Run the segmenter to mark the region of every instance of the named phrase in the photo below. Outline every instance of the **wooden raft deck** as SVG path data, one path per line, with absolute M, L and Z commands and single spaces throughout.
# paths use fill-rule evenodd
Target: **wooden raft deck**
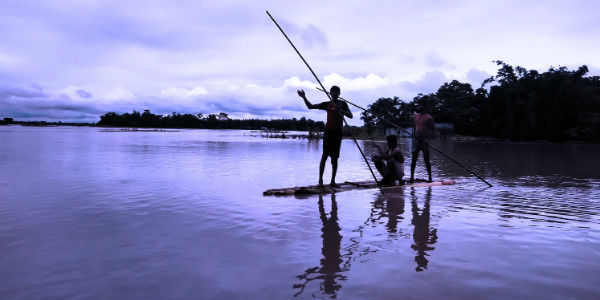
M 336 187 L 330 187 L 328 184 L 321 187 L 317 185 L 275 189 L 270 189 L 263 192 L 263 196 L 277 196 L 302 195 L 329 194 L 358 189 L 371 189 L 378 188 L 376 183 L 373 181 L 349 182 L 347 181 L 342 184 L 340 184 Z M 382 186 L 384 192 L 392 192 L 395 190 L 410 187 L 425 187 L 434 186 L 451 185 L 455 184 L 455 180 L 443 180 L 434 182 L 418 181 L 414 183 L 402 185 Z

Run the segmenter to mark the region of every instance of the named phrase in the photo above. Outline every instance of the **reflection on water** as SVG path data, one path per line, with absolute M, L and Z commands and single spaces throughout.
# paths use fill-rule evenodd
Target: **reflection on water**
M 180 130 L 176 132 L 104 132 L 97 128 L 0 126 L 0 299 L 288 299 L 334 298 L 341 299 L 468 299 L 593 299 L 600 295 L 600 172 L 600 145 L 589 144 L 437 142 L 436 146 L 486 178 L 494 187 L 488 188 L 461 168 L 443 158 L 432 154 L 433 179 L 456 179 L 457 185 L 410 188 L 382 195 L 376 190 L 361 190 L 305 198 L 261 196 L 266 189 L 317 183 L 321 141 L 264 139 L 244 135 L 244 130 Z M 341 181 L 369 180 L 371 176 L 352 140 L 343 140 L 338 175 Z M 417 164 L 416 177 L 425 178 L 425 168 Z M 410 141 L 401 140 L 404 150 Z M 372 147 L 363 147 L 369 156 Z
M 390 234 L 390 237 L 394 237 L 397 230 L 398 225 L 398 221 L 399 221 L 405 218 L 402 215 L 405 209 L 404 207 L 405 203 L 404 194 L 404 190 L 400 190 L 396 193 L 391 193 L 385 196 L 381 195 L 377 199 L 373 204 L 374 208 L 379 209 L 380 213 L 380 217 L 387 216 L 387 221 L 386 225 L 387 229 Z
M 322 257 L 320 261 L 320 266 L 316 266 L 311 268 L 306 269 L 302 275 L 296 277 L 304 282 L 293 285 L 294 289 L 300 289 L 294 296 L 300 295 L 304 290 L 309 282 L 316 280 L 319 281 L 320 291 L 325 295 L 335 299 L 337 291 L 343 286 L 339 283 L 347 278 L 339 272 L 345 271 L 339 266 L 343 261 L 340 254 L 342 237 L 340 234 L 341 229 L 338 223 L 337 203 L 335 198 L 336 194 L 331 194 L 331 210 L 328 217 L 326 213 L 323 199 L 323 195 L 319 195 L 318 206 L 319 214 L 322 224 L 321 232 L 322 244 Z
M 430 207 L 432 191 L 430 186 L 423 195 L 417 195 L 415 188 L 411 188 L 407 196 L 403 190 L 385 195 L 378 195 L 372 203 L 371 213 L 366 221 L 353 232 L 359 232 L 359 236 L 351 238 L 351 244 L 343 249 L 341 247 L 342 237 L 340 233 L 341 229 L 338 220 L 338 207 L 335 194 L 326 195 L 325 197 L 331 197 L 331 208 L 329 218 L 325 210 L 323 195 L 318 195 L 318 207 L 320 219 L 322 224 L 321 231 L 322 244 L 320 266 L 311 267 L 305 270 L 303 274 L 296 276 L 303 282 L 292 285 L 297 292 L 293 295 L 296 297 L 302 294 L 311 281 L 319 281 L 319 290 L 310 294 L 315 298 L 319 293 L 330 298 L 336 298 L 338 291 L 342 288 L 341 281 L 348 280 L 344 273 L 350 271 L 352 263 L 360 257 L 360 262 L 369 261 L 368 254 L 377 253 L 380 249 L 374 248 L 369 245 L 362 245 L 361 241 L 364 236 L 365 225 L 371 225 L 376 228 L 383 218 L 388 234 L 388 242 L 400 238 L 405 238 L 403 234 L 398 234 L 398 222 L 404 219 L 402 215 L 405 210 L 405 197 L 409 197 L 412 215 L 411 224 L 414 226 L 412 236 L 414 242 L 410 246 L 416 253 L 414 260 L 417 264 L 415 271 L 420 272 L 426 269 L 429 262 L 427 258 L 436 247 L 431 246 L 438 241 L 437 229 L 430 226 Z M 419 209 L 419 202 L 423 203 Z
M 581 204 L 587 207 L 585 198 L 580 202 L 570 201 L 563 197 L 553 201 L 546 199 L 537 206 L 529 205 L 525 203 L 536 198 L 532 195 L 516 197 L 515 191 L 501 190 L 491 190 L 487 188 L 456 191 L 452 191 L 452 200 L 445 199 L 449 192 L 434 193 L 436 187 L 407 188 L 383 195 L 376 192 L 370 206 L 368 217 L 356 228 L 344 231 L 348 234 L 344 242 L 341 232 L 338 205 L 335 194 L 324 197 L 331 197 L 331 210 L 329 216 L 325 213 L 323 196 L 319 195 L 318 206 L 321 222 L 322 251 L 321 265 L 309 268 L 301 275 L 296 277 L 303 281 L 294 285 L 294 296 L 298 298 L 309 291 L 309 296 L 319 298 L 325 297 L 335 298 L 344 292 L 341 284 L 352 279 L 353 270 L 364 264 L 379 266 L 384 262 L 377 262 L 382 254 L 393 254 L 390 264 L 395 272 L 422 272 L 428 270 L 436 253 L 441 252 L 435 260 L 437 268 L 432 271 L 439 272 L 439 267 L 448 264 L 459 264 L 474 257 L 489 255 L 498 259 L 505 259 L 503 255 L 514 252 L 516 248 L 522 247 L 521 243 L 538 233 L 528 232 L 529 238 L 517 237 L 511 231 L 496 230 L 496 238 L 488 239 L 486 247 L 497 247 L 501 249 L 500 254 L 490 250 L 474 253 L 472 244 L 478 239 L 485 240 L 485 235 L 489 233 L 489 224 L 482 223 L 483 232 L 477 233 L 478 228 L 471 225 L 455 228 L 448 224 L 446 232 L 456 231 L 440 241 L 438 228 L 447 216 L 454 212 L 462 212 L 466 222 L 475 221 L 487 212 L 497 212 L 500 221 L 504 218 L 530 219 L 536 221 L 567 223 L 565 220 L 577 221 L 580 228 L 594 228 L 590 233 L 597 238 L 599 223 L 597 217 L 592 221 L 594 225 L 584 225 L 590 214 L 579 212 Z M 469 266 L 478 270 L 479 276 L 495 278 L 495 262 Z M 450 257 L 456 262 L 448 262 L 448 249 L 438 246 L 441 242 L 447 246 L 463 238 L 465 239 L 464 253 L 456 250 Z M 517 274 L 509 274 L 517 280 L 527 281 L 536 286 L 544 276 L 535 271 L 537 275 Z M 534 290 L 516 291 L 505 295 L 538 295 L 539 291 Z M 492 192 L 493 197 L 486 199 L 487 203 L 473 202 L 486 193 Z M 404 258 L 407 249 L 413 251 L 412 264 L 407 264 Z M 582 295 L 595 294 L 595 288 L 579 288 Z M 567 216 L 574 213 L 588 216 L 582 219 L 568 219 Z M 580 258 L 588 262 L 587 255 L 599 256 L 596 249 Z M 563 210 L 553 208 L 555 201 L 563 202 Z M 546 215 L 550 220 L 531 218 L 530 215 Z M 546 233 L 542 233 L 540 243 L 547 244 Z M 570 285 L 575 286 L 580 284 L 571 280 L 569 284 L 561 283 L 566 287 Z M 495 226 L 510 228 L 506 223 L 501 222 Z M 406 208 L 408 204 L 411 216 L 404 216 Z M 581 274 L 587 274 L 594 268 L 586 268 Z M 309 287 L 312 280 L 318 282 L 318 286 Z M 464 214 L 467 210 L 473 210 L 476 215 Z M 560 251 L 568 256 L 571 250 L 564 249 Z M 543 259 L 538 258 L 541 264 L 538 268 L 546 265 Z M 553 195 L 566 195 L 559 191 L 553 191 Z M 434 199 L 441 202 L 439 207 L 435 207 Z M 432 222 L 432 211 L 436 212 L 435 217 L 436 221 Z M 481 280 L 476 276 L 468 280 Z M 514 265 L 510 268 L 518 268 L 524 266 Z M 378 272 L 376 268 L 366 270 Z M 477 289 L 487 286 L 470 287 Z M 527 188 L 520 192 L 528 193 Z M 385 235 L 380 232 L 385 228 Z M 525 260 L 523 264 L 532 263 Z M 507 245 L 496 244 L 506 242 Z M 464 230 L 472 231 L 465 234 Z M 404 222 L 409 218 L 410 222 Z
M 419 209 L 418 204 L 418 199 L 413 188 L 411 192 L 412 223 L 414 226 L 413 238 L 415 243 L 410 246 L 418 253 L 415 257 L 415 261 L 417 264 L 416 271 L 419 272 L 427 268 L 428 260 L 425 256 L 429 256 L 427 252 L 436 249 L 430 245 L 436 244 L 438 238 L 437 233 L 437 229 L 430 227 L 430 211 L 431 191 L 431 187 L 429 187 L 425 195 L 424 204 L 422 209 Z

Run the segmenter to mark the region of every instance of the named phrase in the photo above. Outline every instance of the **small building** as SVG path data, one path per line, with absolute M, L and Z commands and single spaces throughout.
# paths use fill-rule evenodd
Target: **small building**
M 396 135 L 401 136 L 408 137 L 412 134 L 413 130 L 413 127 L 401 127 L 405 130 L 403 130 L 397 127 L 387 127 L 383 132 L 385 136 L 392 135 Z M 452 123 L 436 123 L 435 125 L 436 129 L 440 135 L 444 135 L 453 134 L 455 133 L 454 128 L 454 124 Z
M 436 123 L 435 126 L 438 132 L 438 134 L 443 135 L 451 135 L 455 134 L 455 130 L 454 123 Z
M 403 130 L 397 127 L 387 127 L 383 132 L 385 136 L 392 135 L 405 136 L 409 136 L 408 132 L 409 133 L 412 133 L 412 128 L 400 127 L 404 129 L 405 130 Z

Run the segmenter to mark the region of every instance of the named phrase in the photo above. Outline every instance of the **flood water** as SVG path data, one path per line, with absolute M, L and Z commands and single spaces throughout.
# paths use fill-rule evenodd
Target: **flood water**
M 432 153 L 433 178 L 457 180 L 457 185 L 407 188 L 397 193 L 383 195 L 375 189 L 301 198 L 262 196 L 265 189 L 316 184 L 321 143 L 304 139 L 272 139 L 250 136 L 250 131 L 224 130 L 178 130 L 174 132 L 121 132 L 99 128 L 2 126 L 0 132 L 0 299 L 301 299 L 324 298 L 357 299 L 600 299 L 600 144 L 565 143 L 454 142 L 438 140 L 432 144 L 480 174 L 495 187 L 490 188 L 447 159 Z M 369 180 L 371 176 L 352 140 L 343 140 L 337 182 Z M 417 178 L 426 178 L 422 159 L 417 166 Z M 358 143 L 369 153 L 374 150 L 365 140 Z M 407 159 L 410 140 L 401 140 Z M 324 176 L 328 180 L 330 168 L 329 162 Z

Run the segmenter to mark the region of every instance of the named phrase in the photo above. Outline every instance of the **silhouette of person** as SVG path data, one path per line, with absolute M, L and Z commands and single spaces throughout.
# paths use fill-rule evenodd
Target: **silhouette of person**
M 371 215 L 368 220 L 373 224 L 377 223 L 381 224 L 380 219 L 387 217 L 386 227 L 390 237 L 397 232 L 398 220 L 404 218 L 401 216 L 404 212 L 404 191 L 401 190 L 392 194 L 378 195 L 377 199 L 373 202 L 373 206 L 371 211 Z
M 386 225 L 389 233 L 393 233 L 397 232 L 398 220 L 404 218 L 401 216 L 404 212 L 404 191 L 400 190 L 397 194 L 391 194 L 387 195 L 387 203 L 388 221 Z
M 342 236 L 339 234 L 341 229 L 338 224 L 337 205 L 335 198 L 335 194 L 331 194 L 331 209 L 330 218 L 327 218 L 324 208 L 322 195 L 319 196 L 319 207 L 320 217 L 323 225 L 321 237 L 323 241 L 321 265 L 320 272 L 325 275 L 322 285 L 322 289 L 325 294 L 334 294 L 341 288 L 340 284 L 336 283 L 336 274 L 341 271 L 340 264 L 342 261 L 340 251 Z
M 338 223 L 337 208 L 337 203 L 335 198 L 335 194 L 331 194 L 331 207 L 330 218 L 326 214 L 323 200 L 323 196 L 319 194 L 318 206 L 320 218 L 322 222 L 321 235 L 323 244 L 321 253 L 322 257 L 320 261 L 320 266 L 307 269 L 302 275 L 296 276 L 300 279 L 306 280 L 301 284 L 295 284 L 293 288 L 300 288 L 300 291 L 293 296 L 297 296 L 302 293 L 307 283 L 313 280 L 318 279 L 323 280 L 320 284 L 320 290 L 331 298 L 335 298 L 338 292 L 341 288 L 341 284 L 338 283 L 338 280 L 346 280 L 345 276 L 339 274 L 343 269 L 339 266 L 343 261 L 340 253 L 342 237 L 340 233 L 341 228 Z M 311 278 L 311 274 L 319 274 Z
M 430 210 L 431 188 L 428 188 L 425 197 L 425 202 L 421 214 L 419 214 L 419 210 L 414 188 L 413 188 L 411 192 L 412 219 L 412 223 L 414 226 L 413 238 L 414 242 L 410 247 L 417 252 L 415 259 L 417 266 L 415 270 L 418 272 L 422 271 L 427 268 L 428 262 L 426 256 L 428 256 L 427 252 L 435 249 L 436 248 L 429 246 L 437 242 L 437 229 L 430 227 Z
M 428 147 L 427 139 L 435 135 L 435 126 L 433 118 L 428 114 L 426 113 L 422 104 L 418 104 L 416 108 L 416 113 L 413 118 L 414 122 L 412 148 L 411 173 L 410 181 L 414 182 L 414 172 L 419 152 L 422 151 L 428 174 L 428 181 L 432 183 L 431 168 L 429 146 Z
M 319 174 L 319 185 L 323 187 L 323 175 L 326 161 L 328 157 L 331 157 L 332 174 L 330 186 L 336 186 L 335 179 L 337 171 L 339 154 L 341 145 L 343 124 L 344 117 L 353 118 L 353 116 L 346 102 L 339 100 L 339 96 L 341 91 L 338 86 L 332 86 L 330 90 L 331 100 L 314 105 L 308 101 L 303 90 L 298 90 L 297 93 L 303 100 L 308 109 L 318 109 L 327 111 L 327 119 L 323 139 L 323 153 L 320 161 Z
M 386 137 L 387 143 L 387 150 L 384 150 L 380 144 L 374 143 L 373 146 L 378 149 L 378 154 L 374 154 L 371 158 L 379 172 L 383 177 L 380 183 L 386 185 L 394 185 L 397 179 L 401 185 L 404 184 L 403 178 L 404 174 L 404 157 L 402 151 L 398 146 L 397 137 L 394 135 L 390 135 Z

